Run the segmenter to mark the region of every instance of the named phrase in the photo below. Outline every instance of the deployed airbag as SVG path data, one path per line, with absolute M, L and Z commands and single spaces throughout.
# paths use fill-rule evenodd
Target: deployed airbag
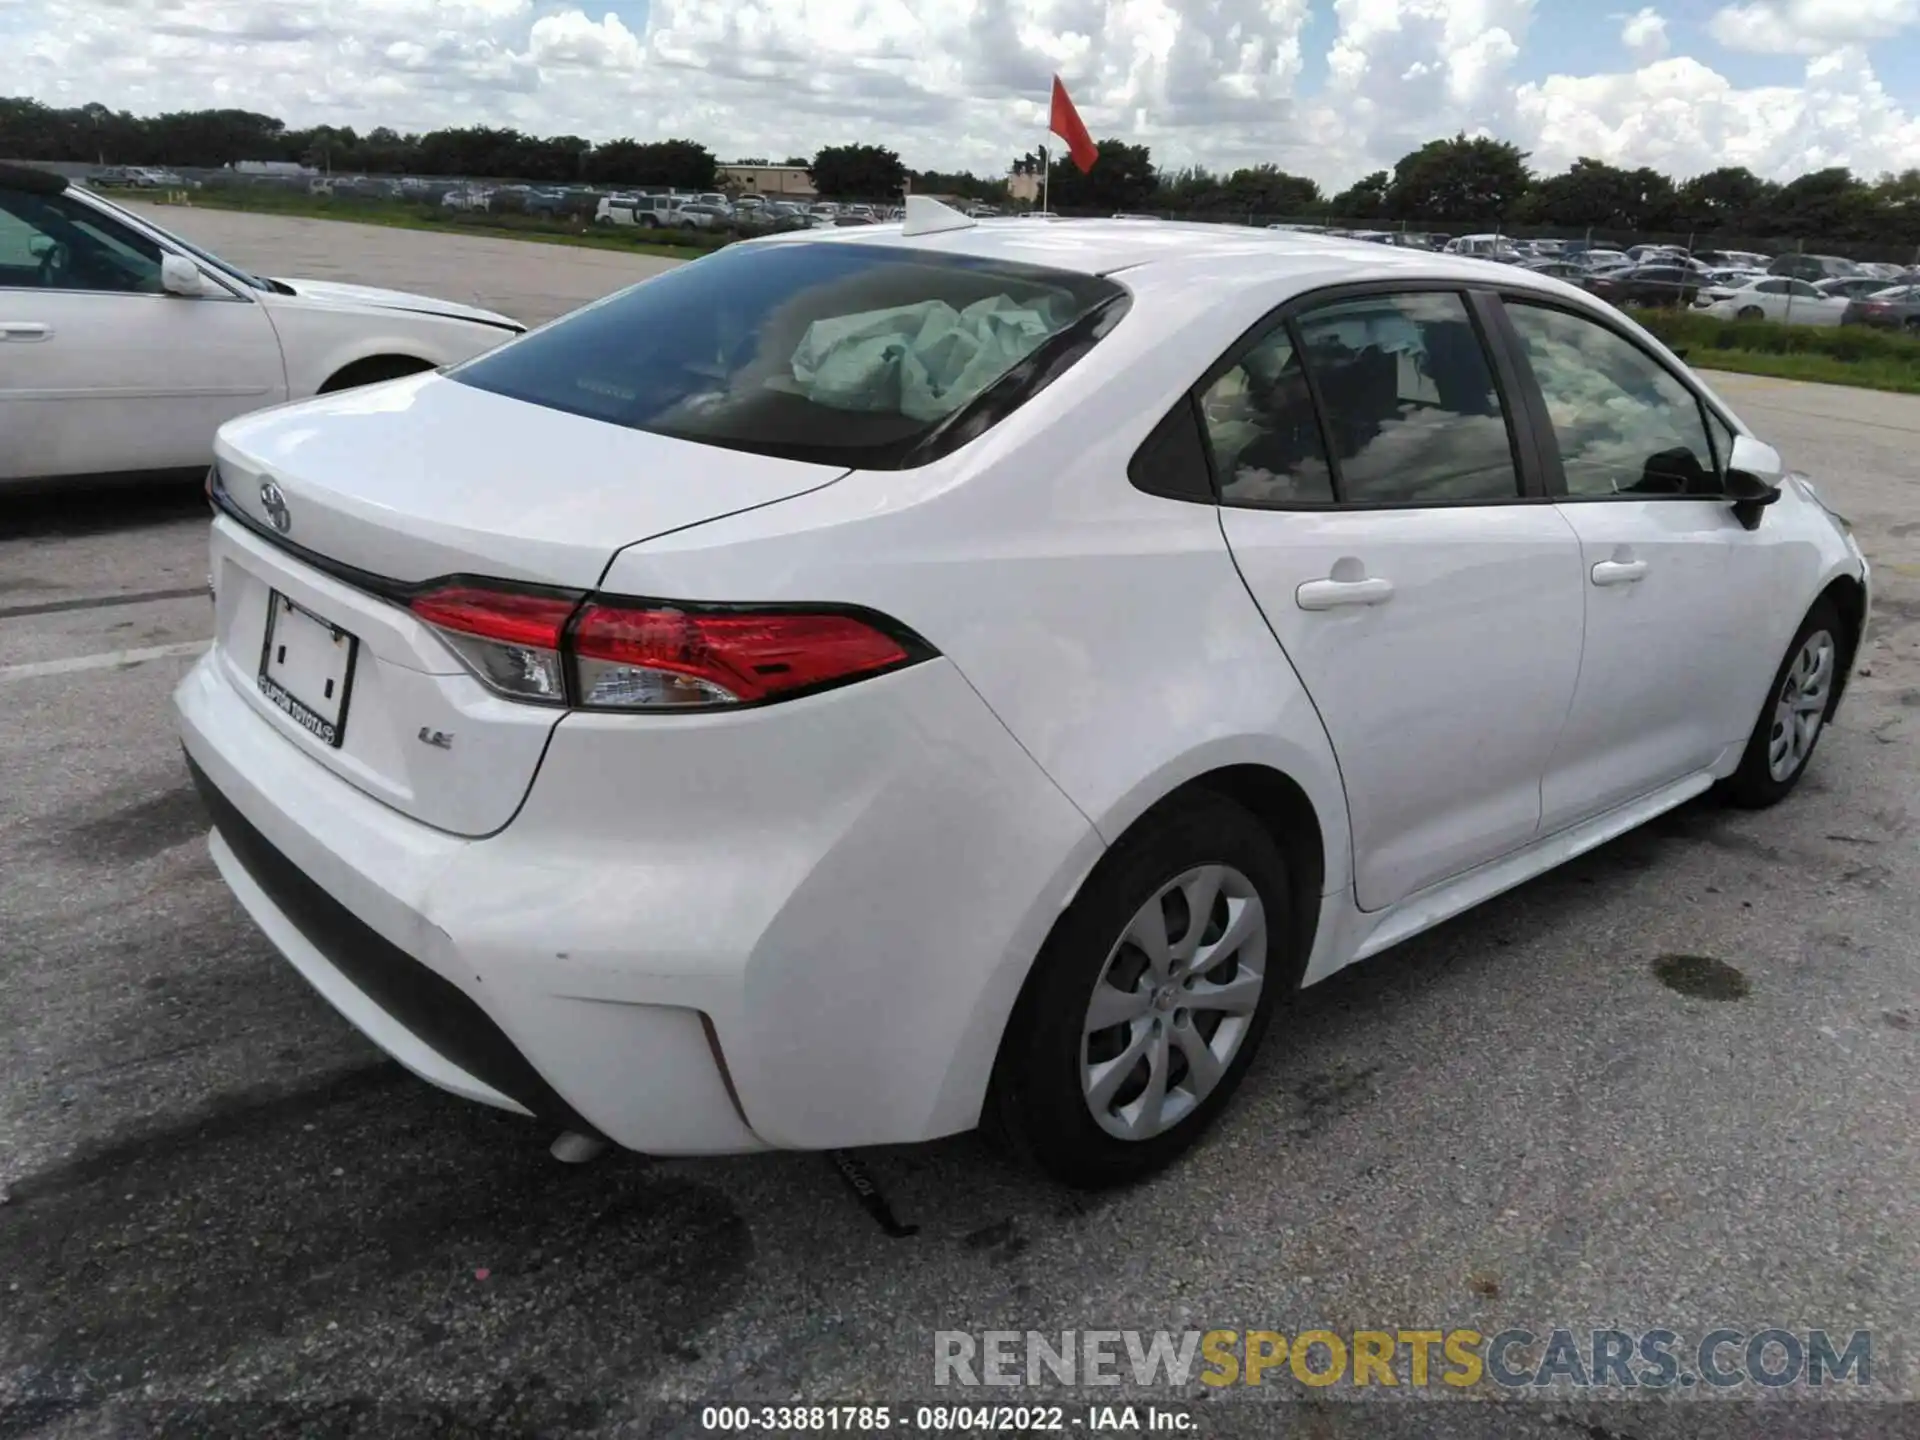
M 977 300 L 960 311 L 940 299 L 812 321 L 791 359 L 792 374 L 800 392 L 813 402 L 839 409 L 867 412 L 894 412 L 919 420 L 938 420 L 958 410 L 1044 342 L 1057 328 L 1045 311 L 1002 294 Z

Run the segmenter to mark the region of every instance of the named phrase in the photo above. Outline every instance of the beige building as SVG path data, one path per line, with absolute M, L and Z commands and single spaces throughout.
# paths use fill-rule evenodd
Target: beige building
M 723 165 L 718 166 L 719 183 L 725 188 L 751 194 L 806 199 L 816 198 L 817 194 L 806 167 L 790 166 Z

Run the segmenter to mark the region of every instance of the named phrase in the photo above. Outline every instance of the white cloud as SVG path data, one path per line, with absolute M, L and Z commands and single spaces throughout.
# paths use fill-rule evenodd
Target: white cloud
M 1622 43 L 1635 60 L 1644 65 L 1659 60 L 1667 54 L 1669 42 L 1665 19 L 1656 11 L 1650 8 L 1645 8 L 1624 17 L 1621 34 Z
M 1898 168 L 1920 151 L 1920 119 L 1902 110 L 1888 95 L 1859 51 L 1845 51 L 1810 62 L 1803 85 L 1740 89 L 1696 60 L 1675 57 L 1631 73 L 1582 77 L 1559 76 L 1521 87 L 1516 100 L 1520 123 L 1535 136 L 1535 163 L 1546 170 L 1563 168 L 1582 155 L 1684 176 L 1725 165 L 1743 165 L 1763 176 L 1782 179 L 1829 165 L 1847 165 L 1868 175 Z
M 1618 74 L 1526 74 L 1529 36 L 1555 20 L 1544 0 L 1335 0 L 1323 82 L 1305 89 L 1310 0 L 652 0 L 645 12 L 571 0 L 0 0 L 0 90 L 69 105 L 96 99 L 141 113 L 221 104 L 267 111 L 297 125 L 329 123 L 414 129 L 480 123 L 594 138 L 687 136 L 723 155 L 810 153 L 821 144 L 873 140 L 894 145 L 913 165 L 995 172 L 1042 137 L 1050 76 L 1061 72 L 1094 133 L 1149 143 L 1161 165 L 1274 163 L 1339 187 L 1433 137 L 1461 131 L 1511 138 L 1552 169 L 1584 153 L 1684 174 L 1735 162 L 1781 178 L 1817 164 L 1845 163 L 1868 174 L 1910 163 L 1920 147 L 1914 114 L 1885 93 L 1862 46 L 1913 21 L 1920 0 L 1763 0 L 1722 11 L 1715 26 L 1737 25 L 1748 48 L 1807 50 L 1813 57 L 1800 84 L 1742 89 L 1696 58 L 1672 54 L 1664 20 L 1652 8 L 1615 16 L 1637 67 Z
M 1823 54 L 1842 46 L 1889 39 L 1906 27 L 1920 23 L 1920 0 L 1756 0 L 1752 3 L 1728 5 L 1715 13 L 1708 27 L 1715 40 L 1731 49 L 1768 53 Z

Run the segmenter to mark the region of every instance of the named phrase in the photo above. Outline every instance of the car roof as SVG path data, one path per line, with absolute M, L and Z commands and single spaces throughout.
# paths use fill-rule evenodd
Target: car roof
M 1198 269 L 1272 277 L 1292 270 L 1306 286 L 1376 278 L 1484 280 L 1495 275 L 1511 278 L 1530 274 L 1496 262 L 1300 231 L 1278 231 L 1223 224 L 1166 221 L 1152 226 L 1106 219 L 987 219 L 969 227 L 907 237 L 898 223 L 837 231 L 807 231 L 752 240 L 747 245 L 845 244 L 897 246 L 906 250 L 1021 263 L 1096 275 L 1127 274 L 1130 281 L 1173 277 Z
M 32 167 L 0 163 L 0 188 L 45 195 L 57 195 L 65 192 L 70 186 L 66 178 L 56 173 Z

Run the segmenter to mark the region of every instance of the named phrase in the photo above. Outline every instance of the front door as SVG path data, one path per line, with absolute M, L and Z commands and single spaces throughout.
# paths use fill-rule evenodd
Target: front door
M 1583 601 L 1580 543 L 1551 504 L 1525 498 L 1503 396 L 1466 295 L 1435 291 L 1346 297 L 1274 326 L 1215 371 L 1201 397 L 1220 492 L 1224 532 L 1247 584 L 1321 714 L 1335 749 L 1349 803 L 1357 903 L 1372 911 L 1526 844 L 1539 828 L 1541 776 L 1572 697 L 1579 661 Z
M 225 419 L 287 398 L 278 339 L 261 305 L 221 287 L 200 298 L 166 294 L 160 286 L 160 246 L 73 195 L 52 195 L 0 188 L 0 435 L 0 479 L 182 469 L 210 464 L 214 432 Z
M 1754 721 L 1757 696 L 1751 671 L 1751 615 L 1767 613 L 1775 552 L 1768 533 L 1743 529 L 1723 496 L 1721 473 L 1732 434 L 1682 378 L 1633 340 L 1592 318 L 1553 306 L 1508 299 L 1505 307 L 1542 397 L 1565 493 L 1558 508 L 1580 539 L 1586 610 L 1584 653 L 1575 700 L 1543 782 L 1544 829 L 1558 829 L 1710 766 L 1728 745 L 1744 740 Z

